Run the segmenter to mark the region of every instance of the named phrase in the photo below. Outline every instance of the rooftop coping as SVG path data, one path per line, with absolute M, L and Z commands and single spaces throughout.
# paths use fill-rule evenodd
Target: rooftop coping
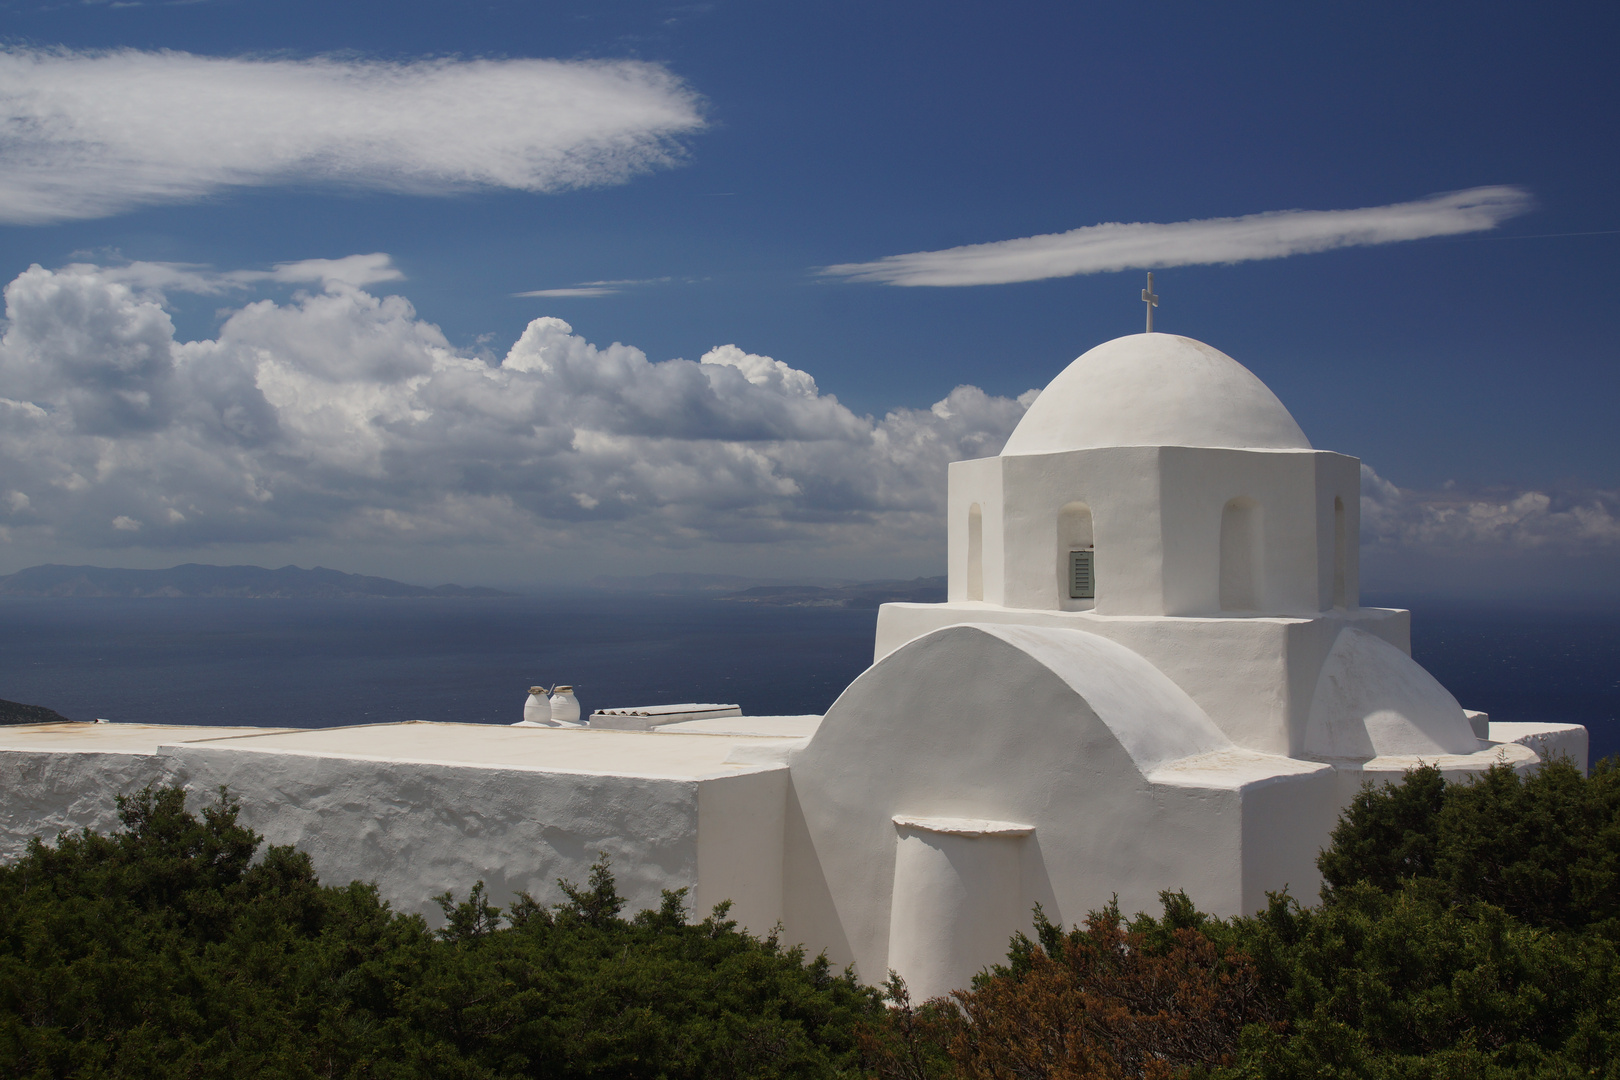
M 0 727 L 0 751 L 128 753 L 150 755 L 167 746 L 198 750 L 279 754 L 474 767 L 691 779 L 759 770 L 763 763 L 726 760 L 737 746 L 774 746 L 791 742 L 813 731 L 819 716 L 794 717 L 724 718 L 673 725 L 652 732 L 414 721 L 328 728 L 260 728 L 111 723 L 67 723 Z

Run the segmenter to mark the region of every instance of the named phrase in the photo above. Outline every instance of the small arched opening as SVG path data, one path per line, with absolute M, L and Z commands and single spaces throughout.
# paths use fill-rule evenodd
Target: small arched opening
M 968 517 L 966 584 L 966 599 L 982 601 L 984 597 L 983 572 L 983 517 L 981 505 L 974 502 L 969 508 Z
M 1059 606 L 1072 611 L 1093 606 L 1096 594 L 1096 570 L 1092 512 L 1086 502 L 1074 501 L 1063 506 L 1058 513 L 1056 543 Z
M 1227 502 L 1221 515 L 1219 601 L 1221 611 L 1259 611 L 1261 575 L 1260 559 L 1261 537 L 1260 507 L 1252 498 L 1238 497 Z
M 1336 495 L 1334 499 L 1334 530 L 1332 596 L 1334 608 L 1345 608 L 1347 604 L 1347 586 L 1346 582 L 1348 553 L 1347 522 L 1344 500 Z

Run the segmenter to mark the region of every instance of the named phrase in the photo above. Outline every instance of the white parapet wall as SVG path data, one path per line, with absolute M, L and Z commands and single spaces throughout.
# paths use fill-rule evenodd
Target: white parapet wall
M 243 821 L 273 844 L 291 844 L 309 853 L 323 882 L 372 881 L 398 910 L 439 917 L 433 897 L 449 889 L 462 898 L 477 880 L 485 881 L 494 903 L 504 906 L 521 890 L 547 903 L 561 900 L 558 878 L 583 883 L 600 853 L 606 853 L 629 912 L 659 905 L 661 890 L 685 888 L 695 915 L 726 899 L 742 925 L 764 933 L 781 918 L 781 873 L 758 874 L 759 865 L 779 865 L 787 769 L 763 751 L 799 740 L 772 736 L 647 733 L 453 724 L 412 723 L 315 730 L 230 729 L 118 724 L 61 724 L 0 729 L 0 765 L 6 780 L 0 799 L 0 857 L 15 858 L 35 835 L 49 841 L 64 830 L 117 828 L 116 797 L 152 784 L 183 784 L 195 810 L 224 786 L 242 805 Z
M 62 723 L 0 727 L 0 858 L 13 859 L 22 854 L 34 836 L 52 842 L 59 834 L 84 829 L 107 833 L 118 827 L 116 797 L 140 791 L 145 786 L 181 782 L 173 761 L 156 753 L 160 743 L 266 733 L 271 729 L 192 727 L 163 725 Z
M 1543 760 L 1559 757 L 1566 758 L 1583 772 L 1587 772 L 1589 759 L 1589 735 L 1585 726 L 1568 724 L 1497 722 L 1487 720 L 1490 741 L 1499 744 L 1516 744 L 1530 748 Z
M 740 706 L 733 704 L 705 703 L 685 703 L 681 704 L 629 707 L 597 710 L 590 714 L 588 722 L 591 728 L 625 730 L 649 730 L 679 723 L 710 719 L 739 717 L 743 714 Z
M 1398 782 L 1407 769 L 1430 763 L 1458 781 L 1502 762 L 1528 772 L 1546 755 L 1563 754 L 1585 767 L 1585 730 L 1576 726 L 1492 724 L 1470 753 L 1378 756 L 1364 761 L 1306 761 L 1235 746 L 1186 693 L 1133 652 L 1103 637 L 1071 629 L 983 624 L 948 627 L 896 649 L 855 682 L 826 716 L 716 717 L 636 731 L 416 722 L 327 729 L 264 729 L 68 723 L 0 728 L 0 858 L 16 858 L 36 836 L 49 841 L 65 830 L 118 828 L 116 799 L 152 784 L 183 785 L 196 811 L 226 788 L 265 840 L 308 852 L 323 882 L 370 881 L 396 909 L 440 920 L 434 898 L 448 890 L 462 898 L 480 880 L 503 908 L 521 891 L 546 904 L 562 900 L 558 878 L 583 883 L 604 852 L 630 912 L 659 905 L 662 890 L 686 889 L 694 918 L 727 901 L 740 925 L 761 935 L 782 924 L 787 939 L 877 982 L 892 967 L 927 995 L 965 985 L 979 967 L 998 960 L 1037 902 L 1055 922 L 1074 922 L 1115 896 L 1126 911 L 1151 909 L 1161 888 L 1184 888 L 1202 908 L 1227 916 L 1256 910 L 1276 888 L 1304 899 L 1316 893 L 1315 857 L 1340 810 L 1364 783 Z

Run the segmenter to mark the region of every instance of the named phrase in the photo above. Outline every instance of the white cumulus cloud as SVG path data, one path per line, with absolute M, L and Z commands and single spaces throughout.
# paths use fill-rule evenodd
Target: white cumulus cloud
M 322 57 L 307 59 L 203 56 L 173 51 L 86 51 L 14 47 L 0 50 L 0 222 L 37 223 L 103 216 L 147 204 L 199 198 L 232 187 L 314 182 L 430 195 L 493 187 L 539 192 L 615 183 L 681 159 L 681 138 L 704 127 L 699 99 L 692 89 L 661 65 L 631 61 L 488 60 L 434 59 L 400 62 Z
M 880 418 L 855 414 L 793 365 L 726 343 L 692 360 L 654 361 L 632 345 L 594 345 L 557 318 L 536 318 L 498 361 L 456 348 L 403 297 L 371 293 L 356 280 L 388 280 L 387 256 L 365 256 L 243 274 L 169 265 L 32 267 L 5 286 L 6 321 L 0 348 L 0 525 L 13 542 L 158 549 L 313 541 L 334 544 L 484 544 L 526 549 L 608 543 L 648 550 L 716 543 L 789 543 L 812 549 L 939 543 L 947 462 L 996 453 L 1034 395 L 1013 401 L 964 385 L 929 409 L 898 408 Z M 320 281 L 284 302 L 254 299 L 231 311 L 214 338 L 181 342 L 165 307 L 163 289 L 218 290 L 269 280 Z
M 475 545 L 493 551 L 686 551 L 706 545 L 757 544 L 795 551 L 795 567 L 838 550 L 849 560 L 902 551 L 936 559 L 942 538 L 946 463 L 996 454 L 1035 394 L 1009 399 L 963 385 L 927 409 L 897 408 L 880 417 L 857 414 L 822 389 L 809 371 L 726 343 L 692 359 L 654 360 L 632 345 L 592 343 L 559 318 L 536 318 L 499 358 L 456 348 L 404 298 L 355 284 L 396 276 L 388 256 L 375 254 L 243 272 L 161 264 L 33 266 L 6 284 L 0 368 L 0 537 L 33 550 L 140 548 L 157 552 L 282 544 L 397 551 Z M 1549 554 L 1620 551 L 1620 493 L 1609 491 L 1411 491 L 1368 469 L 1363 474 L 1362 525 L 1368 550 L 1474 554 L 1533 549 Z M 289 282 L 310 287 L 283 301 L 243 296 L 212 338 L 180 341 L 165 305 L 165 288 L 207 293 Z
M 1361 504 L 1362 539 L 1365 544 L 1458 553 L 1539 549 L 1564 553 L 1595 552 L 1620 548 L 1620 492 L 1597 490 L 1552 493 L 1534 490 L 1470 492 L 1449 489 L 1425 492 L 1400 488 L 1363 464 Z
M 1284 210 L 1233 217 L 1166 223 L 1104 223 L 1059 233 L 883 257 L 874 261 L 823 267 L 822 274 L 851 280 L 905 286 L 960 286 L 1009 283 L 1122 270 L 1232 263 L 1481 231 L 1527 211 L 1533 205 L 1528 193 L 1513 186 L 1490 186 L 1392 205 L 1345 210 Z

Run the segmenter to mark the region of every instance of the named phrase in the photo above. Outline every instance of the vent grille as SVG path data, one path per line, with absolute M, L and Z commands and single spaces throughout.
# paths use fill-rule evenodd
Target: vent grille
M 1069 558 L 1069 599 L 1095 599 L 1094 551 L 1090 550 L 1070 551 Z

